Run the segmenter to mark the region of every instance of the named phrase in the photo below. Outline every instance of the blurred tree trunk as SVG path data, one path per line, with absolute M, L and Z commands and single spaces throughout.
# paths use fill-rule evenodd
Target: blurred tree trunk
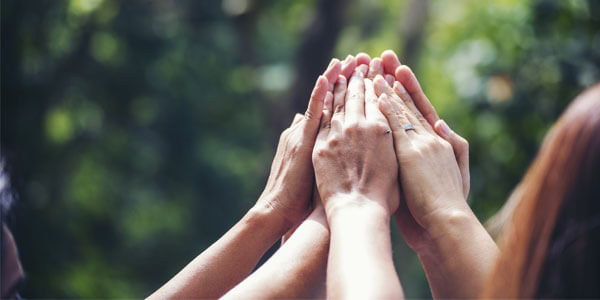
M 308 29 L 297 53 L 295 64 L 297 75 L 293 85 L 289 110 L 296 112 L 304 113 L 306 109 L 309 97 L 317 78 L 326 68 L 330 60 L 340 32 L 343 24 L 346 8 L 351 5 L 351 1 L 335 0 L 321 0 L 318 4 L 315 17 L 312 23 Z M 279 120 L 278 127 L 286 125 L 292 120 Z
M 429 18 L 430 0 L 412 0 L 404 14 L 404 16 L 401 20 L 402 24 L 401 23 L 403 34 L 403 45 L 401 55 L 402 63 L 408 65 L 412 68 L 415 68 L 419 58 L 425 27 Z

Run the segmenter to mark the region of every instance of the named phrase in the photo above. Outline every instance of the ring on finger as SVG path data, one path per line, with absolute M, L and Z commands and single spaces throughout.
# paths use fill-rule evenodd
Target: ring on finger
M 415 127 L 411 124 L 410 123 L 403 126 L 403 127 L 406 133 L 407 132 L 411 130 L 415 130 Z

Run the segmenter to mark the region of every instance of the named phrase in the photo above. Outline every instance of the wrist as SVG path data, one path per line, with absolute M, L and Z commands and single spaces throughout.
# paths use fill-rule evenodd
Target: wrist
M 328 221 L 330 221 L 341 216 L 353 215 L 363 217 L 381 219 L 389 221 L 390 217 L 390 212 L 380 203 L 385 201 L 378 201 L 373 197 L 358 193 L 341 193 L 330 196 L 325 203 L 325 210 Z
M 423 243 L 420 248 L 415 250 L 419 256 L 431 254 L 432 255 L 437 255 L 438 250 L 449 244 L 454 244 L 469 236 L 474 229 L 482 226 L 477 218 L 466 204 L 468 209 L 460 208 L 449 208 L 437 211 L 428 215 L 425 219 L 422 225 L 427 233 L 427 241 Z
M 277 208 L 270 204 L 272 202 L 259 200 L 248 212 L 244 217 L 244 222 L 249 226 L 265 232 L 267 236 L 272 237 L 274 242 L 289 230 L 293 225 Z

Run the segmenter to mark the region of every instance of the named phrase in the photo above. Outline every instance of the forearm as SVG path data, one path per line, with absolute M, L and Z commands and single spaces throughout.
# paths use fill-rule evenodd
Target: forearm
M 327 288 L 328 296 L 335 299 L 346 299 L 350 298 L 363 299 L 397 299 L 403 297 L 402 290 L 393 264 L 391 242 L 389 227 L 390 216 L 382 210 L 369 207 L 357 207 L 340 208 L 328 215 L 331 233 L 331 239 L 327 280 Z
M 477 298 L 482 289 L 485 282 L 496 261 L 499 251 L 495 243 L 473 213 L 469 212 L 451 212 L 445 216 L 442 225 L 430 230 L 429 234 L 433 240 L 426 246 L 416 251 L 424 267 L 434 298 Z
M 249 275 L 262 256 L 286 231 L 287 225 L 271 208 L 258 205 L 251 209 L 244 217 L 216 242 L 198 256 L 162 287 L 149 297 L 157 299 L 188 298 L 216 298 L 221 296 Z
M 223 299 L 258 299 L 262 298 L 273 299 L 308 298 L 312 299 L 321 298 L 325 295 L 325 278 L 329 245 L 329 230 L 324 216 L 320 218 L 314 218 L 312 214 L 300 225 L 282 247 L 260 268 L 225 295 Z

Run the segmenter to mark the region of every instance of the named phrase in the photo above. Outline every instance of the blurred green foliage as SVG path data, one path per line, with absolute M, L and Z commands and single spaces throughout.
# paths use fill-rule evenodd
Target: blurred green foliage
M 33 1 L 2 0 L 2 89 L 2 153 L 10 164 L 12 181 L 19 198 L 13 215 L 7 220 L 15 233 L 28 279 L 23 295 L 29 298 L 110 298 L 145 297 L 232 226 L 256 200 L 264 184 L 279 133 L 303 105 L 312 84 L 331 56 L 341 57 L 363 51 L 375 57 L 388 47 L 397 51 L 403 61 L 412 66 L 441 117 L 471 142 L 471 205 L 482 221 L 492 215 L 501 205 L 525 171 L 548 128 L 574 96 L 600 79 L 600 3 L 594 0 L 402 1 L 316 1 L 234 0 L 212 1 L 107 0 Z M 396 266 L 408 297 L 429 297 L 428 286 L 417 258 L 394 232 Z M 299 70 L 309 65 L 308 73 Z

